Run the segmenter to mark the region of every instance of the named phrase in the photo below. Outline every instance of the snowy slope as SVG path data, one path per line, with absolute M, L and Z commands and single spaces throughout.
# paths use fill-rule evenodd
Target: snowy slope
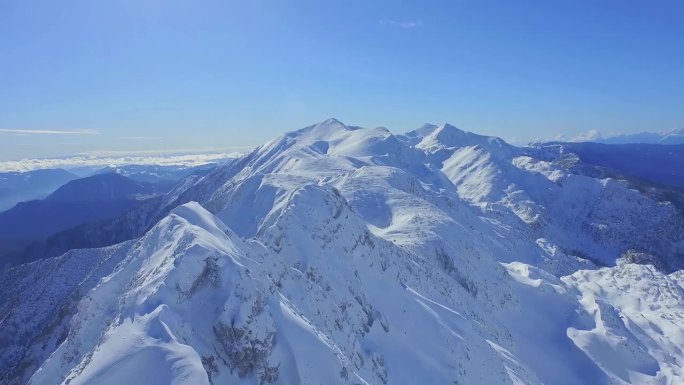
M 683 222 L 671 204 L 654 201 L 618 181 L 581 176 L 494 138 L 468 133 L 448 125 L 428 125 L 402 136 L 392 135 L 388 130 L 351 127 L 333 119 L 284 135 L 205 175 L 187 179 L 161 200 L 159 212 L 175 207 L 139 239 L 104 249 L 81 250 L 14 268 L 2 274 L 2 293 L 12 301 L 0 305 L 0 339 L 13 343 L 2 348 L 4 382 L 12 384 L 100 384 L 141 383 L 178 384 L 587 384 L 684 384 L 684 327 Z

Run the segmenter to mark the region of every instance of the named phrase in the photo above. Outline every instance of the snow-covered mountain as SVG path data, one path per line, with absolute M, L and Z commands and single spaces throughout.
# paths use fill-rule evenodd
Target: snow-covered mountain
M 684 384 L 684 220 L 672 204 L 652 199 L 620 181 L 577 174 L 563 162 L 542 157 L 543 152 L 514 147 L 499 139 L 465 132 L 449 125 L 427 125 L 401 136 L 382 128 L 370 129 L 349 126 L 332 119 L 284 135 L 205 175 L 189 177 L 145 211 L 130 212 L 115 225 L 141 237 L 106 248 L 75 251 L 9 269 L 0 278 L 0 382 L 11 384 L 271 384 Z

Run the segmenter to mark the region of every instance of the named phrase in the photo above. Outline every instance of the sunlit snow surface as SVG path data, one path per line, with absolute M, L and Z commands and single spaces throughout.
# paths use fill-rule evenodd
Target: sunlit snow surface
M 681 270 L 684 245 L 683 219 L 670 204 L 652 201 L 618 182 L 570 174 L 550 163 L 537 160 L 498 139 L 469 134 L 450 126 L 428 126 L 399 137 L 383 129 L 360 129 L 331 120 L 282 136 L 206 176 L 183 181 L 165 200 L 170 203 L 193 200 L 176 208 L 140 239 L 104 249 L 74 251 L 57 258 L 37 262 L 2 273 L 0 312 L 0 382 L 15 384 L 320 384 L 684 384 L 684 275 Z

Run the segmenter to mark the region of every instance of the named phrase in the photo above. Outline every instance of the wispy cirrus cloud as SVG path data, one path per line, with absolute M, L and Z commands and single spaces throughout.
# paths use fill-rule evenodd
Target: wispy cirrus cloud
M 164 137 L 160 136 L 122 136 L 124 137 L 120 137 L 117 139 L 126 140 L 147 140 L 164 139 Z
M 67 130 L 43 130 L 21 129 L 0 129 L 0 134 L 17 135 L 23 136 L 24 135 L 97 135 L 101 133 L 97 130 L 89 129 Z
M 409 20 L 399 21 L 395 20 L 383 19 L 384 20 L 380 20 L 380 24 L 392 26 L 404 29 L 407 29 L 420 27 L 424 24 L 419 20 Z

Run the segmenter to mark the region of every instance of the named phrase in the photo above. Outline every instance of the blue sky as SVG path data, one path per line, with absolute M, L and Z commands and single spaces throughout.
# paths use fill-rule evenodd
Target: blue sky
M 228 148 L 257 145 L 281 133 L 332 117 L 357 126 L 383 126 L 400 133 L 427 123 L 449 122 L 464 129 L 520 141 L 561 134 L 573 136 L 593 129 L 605 133 L 670 130 L 684 125 L 684 1 L 563 1 L 390 1 L 250 0 L 190 1 L 170 0 L 28 1 L 0 0 L 0 160 L 68 155 L 85 152 Z

